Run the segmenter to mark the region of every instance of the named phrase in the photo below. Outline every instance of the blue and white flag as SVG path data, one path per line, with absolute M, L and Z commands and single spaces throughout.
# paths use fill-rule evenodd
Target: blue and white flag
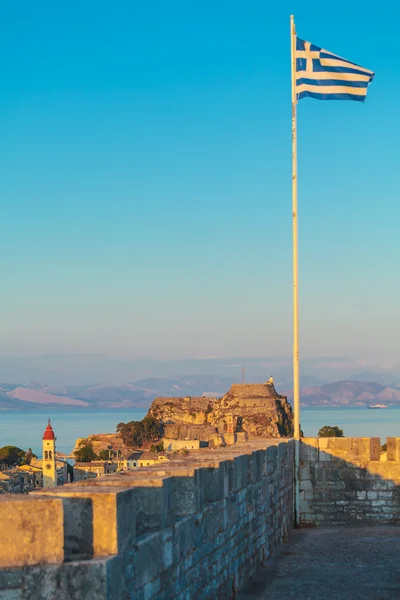
M 307 96 L 322 100 L 348 100 L 365 101 L 368 86 L 373 80 L 375 73 L 316 46 L 306 41 L 296 38 L 296 95 L 298 100 Z

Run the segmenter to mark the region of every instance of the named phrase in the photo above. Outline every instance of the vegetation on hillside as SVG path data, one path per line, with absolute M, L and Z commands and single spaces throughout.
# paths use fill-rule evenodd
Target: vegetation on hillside
M 318 432 L 318 437 L 344 437 L 344 434 L 342 429 L 341 429 L 337 426 L 330 426 L 326 425 L 321 428 Z
M 117 426 L 117 432 L 127 447 L 136 448 L 148 445 L 159 440 L 162 436 L 163 432 L 163 428 L 160 421 L 153 417 L 146 416 L 145 418 L 140 421 L 131 421 L 127 423 L 119 423 Z
M 24 464 L 26 453 L 25 451 L 15 446 L 5 446 L 0 449 L 0 464 L 10 466 Z
M 97 453 L 94 451 L 92 442 L 86 439 L 82 439 L 79 444 L 79 448 L 74 453 L 76 462 L 90 462 L 96 460 L 105 461 L 116 460 L 117 454 L 110 445 L 108 449 L 102 449 Z
M 154 452 L 156 453 L 163 452 L 164 450 L 164 444 L 163 442 L 159 442 L 161 443 L 154 445 L 153 443 L 150 447 L 150 452 Z
M 82 440 L 79 446 L 79 449 L 74 452 L 75 456 L 75 460 L 78 462 L 90 462 L 94 460 L 98 459 L 98 455 L 94 452 L 92 443 L 85 441 L 87 440 Z

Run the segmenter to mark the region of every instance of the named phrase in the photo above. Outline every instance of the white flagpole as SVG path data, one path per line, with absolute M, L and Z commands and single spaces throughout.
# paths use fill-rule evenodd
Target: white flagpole
M 299 525 L 299 451 L 300 429 L 300 396 L 299 373 L 298 324 L 298 233 L 297 210 L 297 122 L 296 107 L 297 103 L 296 90 L 296 59 L 295 55 L 296 45 L 296 32 L 294 20 L 294 15 L 290 15 L 290 22 L 291 48 L 291 71 L 292 93 L 292 207 L 293 229 L 293 380 L 294 402 L 294 427 L 295 449 L 295 523 Z

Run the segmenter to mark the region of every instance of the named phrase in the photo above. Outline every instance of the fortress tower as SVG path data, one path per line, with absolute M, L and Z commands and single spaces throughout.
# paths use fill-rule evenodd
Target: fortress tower
M 48 424 L 42 438 L 42 447 L 43 453 L 42 458 L 43 480 L 43 488 L 52 488 L 57 486 L 57 473 L 55 452 L 56 452 L 55 444 L 56 438 L 49 418 Z

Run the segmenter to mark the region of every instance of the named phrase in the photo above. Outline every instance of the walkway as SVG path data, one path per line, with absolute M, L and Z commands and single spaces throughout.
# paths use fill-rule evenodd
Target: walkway
M 237 600 L 285 600 L 289 599 L 304 600 L 386 600 L 400 599 L 400 527 L 380 526 L 338 527 L 332 528 L 294 530 L 289 544 L 285 544 L 281 555 L 269 565 L 261 570 L 244 591 L 238 595 Z

